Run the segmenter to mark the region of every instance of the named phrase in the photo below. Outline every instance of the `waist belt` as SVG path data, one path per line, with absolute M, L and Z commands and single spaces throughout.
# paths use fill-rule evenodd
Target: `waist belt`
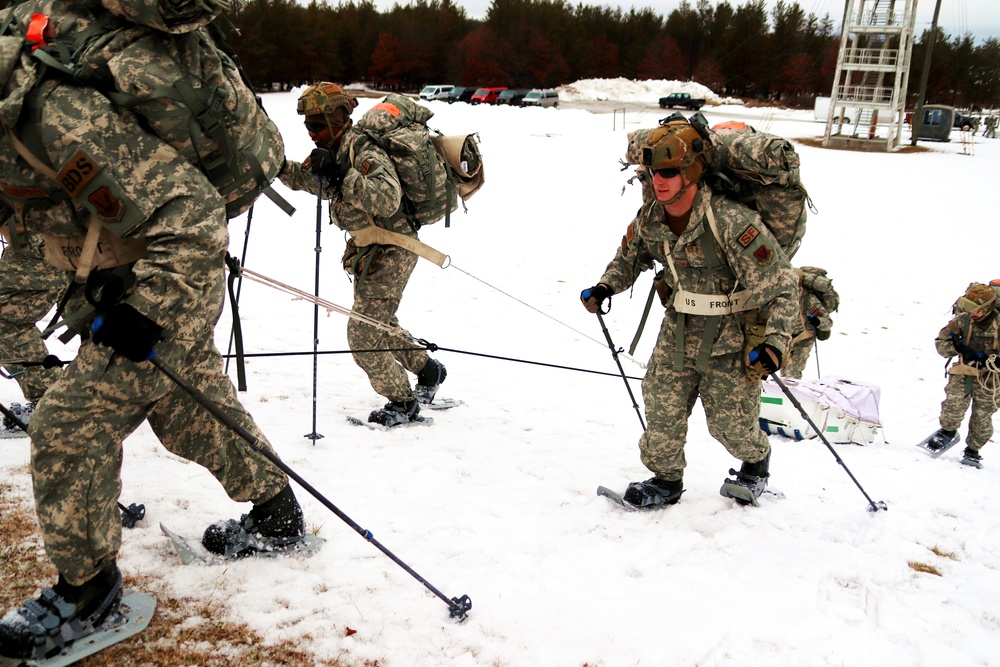
M 701 294 L 685 291 L 678 286 L 673 302 L 673 306 L 676 311 L 687 314 L 708 316 L 725 315 L 751 310 L 757 307 L 752 302 L 749 290 L 741 290 L 730 295 L 722 294 Z
M 140 238 L 128 239 L 121 239 L 99 225 L 100 231 L 95 248 L 88 262 L 86 244 L 87 236 L 61 236 L 43 233 L 45 244 L 45 260 L 54 267 L 65 270 L 79 272 L 82 268 L 86 274 L 93 270 L 102 270 L 133 263 L 147 257 L 146 244 L 145 240 Z

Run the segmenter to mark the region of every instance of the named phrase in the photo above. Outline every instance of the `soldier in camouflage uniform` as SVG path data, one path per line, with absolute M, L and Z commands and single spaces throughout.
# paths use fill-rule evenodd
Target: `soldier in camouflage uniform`
M 976 283 L 972 285 L 957 304 L 961 312 L 940 331 L 935 341 L 936 349 L 941 356 L 949 359 L 957 355 L 959 359 L 949 370 L 949 379 L 945 389 L 946 396 L 941 406 L 940 428 L 927 443 L 927 448 L 933 451 L 945 448 L 954 440 L 971 402 L 971 413 L 965 451 L 961 463 L 979 468 L 982 467 L 979 451 L 990 439 L 993 433 L 992 416 L 997 410 L 1000 391 L 1000 346 L 998 340 L 997 292 L 988 285 Z
M 0 115 L 6 136 L 0 143 L 0 199 L 11 206 L 29 204 L 39 212 L 29 226 L 45 235 L 46 245 L 86 283 L 66 304 L 66 318 L 75 321 L 83 339 L 78 354 L 41 398 L 30 424 L 32 476 L 37 513 L 47 554 L 60 574 L 55 586 L 0 619 L 0 656 L 24 658 L 57 649 L 59 642 L 38 632 L 46 624 L 69 642 L 88 633 L 117 607 L 123 585 L 117 562 L 122 530 L 118 506 L 123 440 L 145 420 L 168 451 L 208 468 L 233 500 L 255 505 L 242 519 L 210 525 L 203 541 L 207 549 L 233 557 L 292 546 L 304 536 L 303 514 L 283 472 L 207 412 L 147 360 L 153 354 L 176 369 L 258 439 L 258 449 L 272 449 L 238 399 L 214 343 L 214 328 L 223 306 L 223 269 L 228 237 L 225 201 L 205 175 L 164 141 L 146 130 L 133 113 L 115 106 L 106 95 L 61 76 L 43 77 L 41 62 L 19 51 L 26 26 L 35 21 L 36 3 L 26 2 L 0 13 L 0 24 L 13 11 L 14 50 L 8 51 L 8 35 L 0 43 Z M 73 7 L 49 3 L 50 20 L 72 26 Z
M 781 375 L 786 378 L 800 379 L 816 340 L 824 341 L 830 338 L 832 327 L 832 320 L 830 316 L 839 306 L 839 296 L 825 270 L 815 267 L 805 266 L 796 269 L 800 287 L 799 300 L 801 316 L 800 331 L 793 339 L 791 352 L 781 371 Z
M 711 144 L 685 120 L 670 121 L 653 132 L 642 149 L 642 162 L 651 176 L 652 193 L 628 228 L 621 245 L 598 284 L 580 295 L 588 311 L 597 313 L 603 300 L 630 288 L 643 270 L 654 268 L 654 260 L 666 265 L 664 277 L 671 291 L 661 329 L 642 384 L 648 428 L 638 441 L 642 462 L 654 475 L 650 480 L 630 483 L 623 499 L 632 506 L 647 507 L 677 503 L 683 490 L 684 452 L 688 418 L 697 398 L 702 398 L 710 433 L 743 463 L 736 480 L 727 480 L 721 492 L 743 504 L 754 503 L 767 484 L 770 446 L 758 423 L 761 376 L 778 370 L 798 319 L 796 276 L 772 234 L 752 209 L 715 193 L 700 180 L 709 159 Z
M 330 201 L 331 222 L 351 235 L 373 225 L 416 240 L 418 225 L 405 211 L 403 192 L 395 168 L 386 152 L 356 129 L 350 117 L 358 101 L 336 84 L 324 82 L 308 87 L 299 98 L 298 113 L 304 116 L 306 129 L 317 146 L 304 163 L 287 160 L 280 176 L 282 182 L 290 188 L 308 191 Z M 420 405 L 430 403 L 446 375 L 445 366 L 407 339 L 390 333 L 361 319 L 351 318 L 348 323 L 348 340 L 355 362 L 366 372 L 373 390 L 390 401 L 383 408 L 372 412 L 367 421 L 392 427 L 419 419 Z M 343 261 L 344 267 L 354 278 L 354 313 L 397 329 L 399 325 L 396 315 L 406 286 L 419 258 L 411 251 L 395 245 L 372 244 L 359 247 L 352 238 L 348 242 Z M 417 385 L 412 391 L 407 371 L 417 375 Z
M 26 228 L 15 220 L 13 210 L 0 200 L 0 219 L 7 243 L 0 262 L 0 360 L 11 360 L 3 364 L 8 373 L 14 376 L 27 402 L 24 406 L 14 404 L 10 407 L 24 423 L 29 421 L 35 404 L 59 374 L 58 367 L 46 368 L 40 365 L 23 366 L 12 361 L 21 360 L 39 363 L 48 355 L 48 349 L 40 337 L 36 325 L 47 313 L 65 291 L 68 284 L 68 275 L 44 261 L 44 241 L 41 235 Z M 24 435 L 19 427 L 5 417 L 2 435 L 9 437 Z M 16 225 L 14 241 L 10 237 L 9 225 Z M 4 211 L 8 212 L 8 219 L 4 220 Z

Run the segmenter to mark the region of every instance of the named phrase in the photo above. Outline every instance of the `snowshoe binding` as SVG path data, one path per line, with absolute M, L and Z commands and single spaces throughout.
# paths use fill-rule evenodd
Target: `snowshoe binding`
M 246 558 L 264 552 L 280 552 L 294 549 L 306 534 L 302 510 L 290 486 L 286 486 L 282 491 L 269 501 L 255 506 L 249 514 L 243 515 L 239 521 L 232 519 L 217 522 L 207 528 L 202 539 L 202 545 L 210 552 L 228 559 Z
M 61 575 L 55 587 L 43 589 L 40 597 L 26 601 L 21 607 L 10 610 L 0 621 L 0 657 L 18 660 L 42 661 L 58 654 L 76 642 L 100 631 L 102 623 L 118 609 L 122 596 L 122 576 L 113 562 L 85 584 L 78 586 L 71 585 Z
M 440 385 L 443 383 L 447 376 L 447 372 L 445 366 L 440 362 L 432 358 L 428 358 L 428 360 L 417 376 L 417 383 L 414 389 L 414 394 L 416 399 L 419 403 L 424 405 L 432 403 Z
M 966 447 L 963 453 L 963 457 L 960 462 L 961 464 L 981 469 L 982 467 L 982 458 L 977 450 Z
M 942 428 L 917 445 L 928 452 L 931 457 L 938 458 L 949 449 L 959 442 L 960 437 L 957 431 L 951 431 Z
M 414 399 L 406 402 L 389 402 L 381 409 L 372 411 L 368 418 L 368 422 L 386 427 L 392 427 L 413 422 L 421 421 L 424 419 L 419 416 L 420 408 L 420 404 L 418 400 Z
M 658 509 L 678 502 L 684 490 L 682 480 L 668 480 L 654 477 L 642 482 L 633 482 L 629 484 L 625 492 L 621 497 L 625 506 L 637 509 Z
M 730 469 L 729 474 L 734 475 L 736 479 L 726 479 L 720 489 L 720 495 L 733 499 L 739 504 L 744 506 L 748 505 L 759 506 L 758 499 L 767 489 L 770 451 L 767 456 L 761 461 L 754 463 L 743 462 L 740 471 Z

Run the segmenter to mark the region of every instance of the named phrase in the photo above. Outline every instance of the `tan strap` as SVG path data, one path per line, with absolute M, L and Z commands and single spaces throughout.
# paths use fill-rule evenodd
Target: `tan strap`
M 0 226 L 0 234 L 6 243 L 11 243 L 12 238 L 10 225 L 4 224 Z M 26 231 L 26 227 L 22 224 L 18 223 L 13 225 L 14 236 L 23 235 Z
M 428 260 L 442 268 L 445 268 L 448 256 L 422 242 L 418 239 L 384 229 L 373 225 L 361 230 L 348 232 L 358 246 L 365 246 L 374 244 L 389 245 L 400 247 Z
M 34 169 L 58 185 L 59 183 L 57 172 L 50 167 L 28 149 L 18 138 L 7 124 L 3 123 L 4 128 L 12 145 L 18 154 Z
M 95 270 L 102 270 L 133 263 L 148 256 L 145 240 L 140 238 L 122 239 L 110 232 L 98 223 L 98 233 L 95 241 L 91 239 L 95 225 L 92 224 L 86 236 L 61 236 L 45 233 L 41 234 L 45 241 L 45 259 L 50 265 L 63 270 L 77 272 L 77 277 Z M 87 249 L 91 243 L 94 249 Z
M 815 332 L 808 328 L 793 338 L 790 344 L 794 345 L 815 336 Z

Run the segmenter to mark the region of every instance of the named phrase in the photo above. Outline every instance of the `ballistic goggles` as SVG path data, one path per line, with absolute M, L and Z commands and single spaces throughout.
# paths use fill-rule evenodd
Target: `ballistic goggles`
M 988 310 L 993 306 L 995 299 L 993 299 L 982 304 L 975 301 L 964 296 L 963 296 L 958 299 L 957 304 L 960 309 L 968 313 L 973 314 L 978 312 Z

